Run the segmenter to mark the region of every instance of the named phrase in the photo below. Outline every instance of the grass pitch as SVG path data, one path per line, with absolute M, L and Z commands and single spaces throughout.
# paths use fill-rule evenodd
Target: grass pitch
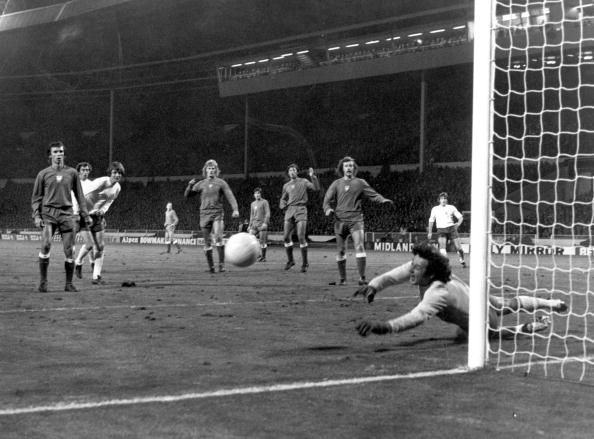
M 398 336 L 360 338 L 354 328 L 362 318 L 388 318 L 406 312 L 418 302 L 417 290 L 407 285 L 383 291 L 372 305 L 351 297 L 357 286 L 353 255 L 349 255 L 349 285 L 341 287 L 328 285 L 337 278 L 333 248 L 310 248 L 310 270 L 300 274 L 298 251 L 296 268 L 284 272 L 284 250 L 270 247 L 267 260 L 244 270 L 228 266 L 225 273 L 209 274 L 200 248 L 185 248 L 182 254 L 160 255 L 161 246 L 108 245 L 104 270 L 105 286 L 91 285 L 88 263 L 83 270 L 84 279 L 75 281 L 79 293 L 64 293 L 63 255 L 59 242 L 52 247 L 48 294 L 36 293 L 38 243 L 0 241 L 0 325 L 3 335 L 0 342 L 0 429 L 2 438 L 148 438 L 459 437 L 556 437 L 589 438 L 594 424 L 590 414 L 594 398 L 591 384 L 489 369 L 471 373 L 461 373 L 466 362 L 467 344 L 455 342 L 456 328 L 436 319 Z M 368 278 L 408 260 L 409 254 L 368 253 Z M 468 271 L 454 267 L 457 274 L 468 280 Z M 121 287 L 127 281 L 136 283 L 135 287 Z

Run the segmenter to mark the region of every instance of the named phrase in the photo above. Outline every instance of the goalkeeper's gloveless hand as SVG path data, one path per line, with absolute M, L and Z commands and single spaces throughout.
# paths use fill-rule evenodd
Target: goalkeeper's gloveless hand
M 358 324 L 356 328 L 358 332 L 361 336 L 365 337 L 372 333 L 379 335 L 383 335 L 387 334 L 391 332 L 391 328 L 389 324 L 384 322 L 372 321 L 368 321 L 364 320 Z
M 365 285 L 356 290 L 354 294 L 353 293 L 353 297 L 361 296 L 367 299 L 368 303 L 372 303 L 374 300 L 376 292 L 377 294 L 377 289 L 371 286 L 367 285 Z

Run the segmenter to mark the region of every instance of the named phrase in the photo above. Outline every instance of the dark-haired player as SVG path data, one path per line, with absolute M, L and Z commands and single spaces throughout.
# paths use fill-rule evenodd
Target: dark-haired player
M 393 201 L 384 197 L 378 193 L 363 179 L 356 177 L 358 166 L 352 157 L 346 156 L 339 161 L 336 172 L 340 177 L 331 184 L 326 193 L 323 202 L 323 209 L 327 217 L 334 214 L 334 231 L 336 236 L 337 250 L 337 261 L 339 276 L 339 283 L 343 285 L 346 281 L 346 243 L 349 235 L 352 237 L 359 277 L 359 285 L 366 285 L 366 254 L 364 244 L 364 220 L 361 203 L 364 198 L 374 202 L 393 204 Z
M 469 318 L 469 286 L 459 278 L 452 274 L 448 259 L 427 242 L 413 247 L 413 257 L 411 261 L 372 279 L 367 286 L 363 286 L 355 292 L 355 296 L 362 296 L 372 303 L 377 292 L 390 286 L 408 282 L 419 287 L 420 302 L 411 311 L 399 317 L 386 321 L 374 321 L 364 320 L 357 325 L 357 330 L 362 337 L 372 333 L 380 335 L 401 332 L 418 326 L 435 316 L 446 322 L 457 325 L 465 336 L 467 335 Z M 518 296 L 507 299 L 489 296 L 489 327 L 492 335 L 499 333 L 506 336 L 521 333 L 529 333 L 546 329 L 551 322 L 546 318 L 515 326 L 500 326 L 500 316 L 518 311 L 533 312 L 540 309 L 561 312 L 567 310 L 567 305 L 561 300 L 544 299 L 526 296 Z
M 93 225 L 88 229 L 91 235 L 94 243 L 94 255 L 95 261 L 93 269 L 92 283 L 97 285 L 105 283 L 101 276 L 104 259 L 105 244 L 104 239 L 104 232 L 106 228 L 106 222 L 104 217 L 108 210 L 119 195 L 121 188 L 119 183 L 125 174 L 125 169 L 122 163 L 115 161 L 110 164 L 107 170 L 107 176 L 101 177 L 91 181 L 85 192 L 86 205 L 93 220 Z M 77 258 L 76 262 L 77 266 L 81 264 L 84 257 L 89 250 L 88 247 L 83 247 Z
M 463 268 L 467 266 L 464 259 L 464 253 L 462 249 L 458 233 L 458 229 L 464 220 L 462 215 L 455 206 L 448 204 L 448 193 L 441 192 L 438 197 L 439 205 L 432 208 L 429 220 L 427 237 L 430 240 L 432 236 L 433 224 L 436 223 L 438 238 L 438 243 L 441 254 L 447 257 L 447 243 L 448 239 L 452 241 L 459 256 L 459 260 Z
M 306 236 L 308 213 L 307 215 L 308 190 L 320 191 L 320 187 L 318 179 L 313 168 L 309 168 L 309 174 L 311 181 L 298 176 L 299 169 L 297 164 L 293 163 L 288 165 L 287 170 L 289 181 L 283 185 L 282 194 L 280 200 L 280 210 L 285 209 L 284 220 L 284 244 L 287 256 L 287 261 L 285 265 L 285 270 L 289 270 L 294 264 L 292 234 L 296 230 L 301 252 L 302 260 L 301 272 L 306 272 L 308 268 L 308 247 Z
M 202 171 L 203 179 L 199 181 L 195 179 L 190 180 L 183 195 L 187 198 L 200 194 L 200 226 L 204 236 L 204 249 L 210 273 L 215 273 L 215 269 L 212 244 L 214 239 L 219 258 L 219 272 L 225 272 L 224 259 L 224 245 L 223 241 L 224 223 L 224 219 L 223 198 L 226 198 L 232 209 L 232 218 L 239 218 L 238 205 L 236 199 L 227 182 L 219 177 L 220 170 L 216 161 L 211 159 L 205 162 Z
M 259 262 L 266 262 L 267 240 L 268 226 L 270 219 L 270 209 L 268 201 L 262 197 L 262 189 L 258 187 L 254 189 L 254 200 L 250 206 L 250 218 L 248 228 L 248 232 L 258 237 L 260 243 L 261 253 L 260 257 L 258 259 Z
M 65 286 L 65 291 L 73 292 L 77 291 L 72 282 L 74 270 L 73 251 L 76 224 L 73 213 L 72 195 L 73 193 L 80 206 L 80 214 L 87 225 L 91 225 L 92 221 L 87 210 L 79 176 L 75 169 L 64 165 L 65 145 L 60 141 L 49 143 L 48 154 L 51 165 L 37 174 L 31 199 L 32 205 L 32 215 L 35 222 L 35 226 L 42 229 L 42 239 L 39 257 L 40 281 L 38 291 L 43 293 L 47 292 L 47 276 L 53 235 L 58 231 L 62 238 L 65 260 L 66 281 Z

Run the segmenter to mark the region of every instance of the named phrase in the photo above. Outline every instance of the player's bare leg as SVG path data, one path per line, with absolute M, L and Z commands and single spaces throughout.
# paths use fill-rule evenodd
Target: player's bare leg
M 461 265 L 465 268 L 466 267 L 466 263 L 464 257 L 464 252 L 462 248 L 461 243 L 459 238 L 455 238 L 453 241 L 457 252 L 459 256 L 459 261 Z
M 75 272 L 76 276 L 80 279 L 82 278 L 82 264 L 83 266 L 85 256 L 89 255 L 93 255 L 93 246 L 94 242 L 90 232 L 86 230 L 82 230 L 78 233 L 83 237 L 84 244 L 79 251 L 77 258 L 75 260 Z M 92 260 L 94 264 L 94 259 L 92 259 Z
M 546 310 L 559 312 L 563 312 L 567 310 L 567 305 L 564 301 L 557 299 L 548 299 L 526 296 L 518 296 L 507 299 L 493 296 L 489 296 L 489 300 L 490 304 L 496 311 L 499 315 L 506 315 L 518 311 L 533 312 L 537 310 Z
M 285 270 L 289 270 L 295 264 L 293 256 L 293 245 L 292 238 L 293 226 L 291 222 L 285 220 L 284 225 L 284 245 L 287 257 L 287 261 L 285 265 Z
M 443 236 L 439 236 L 441 237 L 438 237 L 438 243 L 439 251 L 443 256 L 447 257 L 447 238 Z
M 105 283 L 101 276 L 104 259 L 105 244 L 104 243 L 104 234 L 102 230 L 98 232 L 92 234 L 94 242 L 95 254 L 95 263 L 93 268 L 92 283 L 97 285 L 101 285 Z
M 297 224 L 297 235 L 298 235 L 301 254 L 302 259 L 302 263 L 301 272 L 306 272 L 309 266 L 308 259 L 308 244 L 306 239 L 306 235 L 307 221 L 299 221 Z
M 364 230 L 354 230 L 351 234 L 355 251 L 357 268 L 359 273 L 359 285 L 367 285 L 366 276 L 366 254 L 364 246 Z
M 225 250 L 223 240 L 224 223 L 221 219 L 213 223 L 213 232 L 215 244 L 217 250 L 219 262 L 219 272 L 225 272 L 225 266 L 224 264 L 225 260 L 224 256 Z

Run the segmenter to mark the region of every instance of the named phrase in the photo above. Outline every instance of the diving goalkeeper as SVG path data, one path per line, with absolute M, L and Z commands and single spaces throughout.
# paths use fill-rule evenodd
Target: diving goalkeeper
M 469 286 L 456 276 L 452 275 L 448 259 L 439 253 L 437 249 L 427 243 L 422 243 L 413 247 L 413 260 L 372 279 L 369 284 L 358 289 L 354 295 L 366 298 L 369 303 L 373 302 L 376 293 L 390 286 L 403 283 L 408 279 L 411 284 L 419 286 L 420 302 L 411 311 L 399 317 L 385 321 L 364 320 L 357 325 L 357 331 L 362 336 L 367 336 L 372 333 L 379 335 L 399 333 L 417 326 L 434 316 L 446 322 L 455 324 L 463 331 L 462 335 L 467 335 L 469 316 Z M 568 310 L 564 301 L 521 296 L 505 299 L 489 296 L 489 318 L 490 337 L 499 333 L 507 335 L 540 331 L 549 327 L 550 319 L 545 318 L 515 326 L 500 326 L 500 316 L 519 311 L 531 312 L 541 309 L 560 312 Z

